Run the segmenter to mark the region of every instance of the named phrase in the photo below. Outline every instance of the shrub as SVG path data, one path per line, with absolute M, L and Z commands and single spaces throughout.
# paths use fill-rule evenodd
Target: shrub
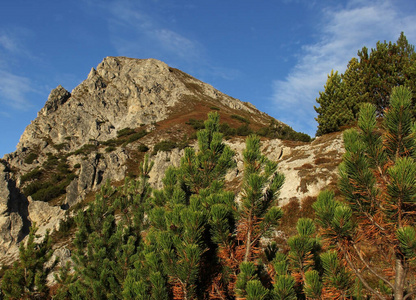
M 76 228 L 75 218 L 71 217 L 66 217 L 66 219 L 64 220 L 60 220 L 59 225 L 59 230 L 54 232 L 54 237 L 60 238 L 67 237 L 72 229 Z
M 185 124 L 192 126 L 193 129 L 198 130 L 203 129 L 205 128 L 204 121 L 202 120 L 193 119 L 189 119 L 189 121 Z
M 77 169 L 81 167 L 82 166 L 78 163 L 74 165 L 74 169 Z
M 219 130 L 225 137 L 226 138 L 231 136 L 235 136 L 236 134 L 236 129 L 230 127 L 228 123 L 223 123 L 219 125 Z
M 62 175 L 64 174 L 57 173 L 55 173 L 51 175 L 51 179 L 50 179 L 49 183 L 53 184 L 57 184 L 64 179 L 65 179 L 66 176 Z
M 275 124 L 274 122 L 270 122 L 272 123 L 267 127 L 263 127 L 259 129 L 256 133 L 260 136 L 272 138 L 276 138 L 285 140 L 300 141 L 305 142 L 309 142 L 313 139 L 308 135 L 304 133 L 298 132 L 297 132 L 290 127 L 286 125 Z
M 86 155 L 90 153 L 95 150 L 97 150 L 97 146 L 94 144 L 86 144 L 82 146 L 82 147 L 75 151 L 70 154 L 78 155 L 81 154 Z
M 25 158 L 24 163 L 28 164 L 32 164 L 34 160 L 36 160 L 38 158 L 38 154 L 33 152 L 30 152 L 32 153 L 28 153 L 30 154 Z
M 250 124 L 250 121 L 246 118 L 239 115 L 237 115 L 233 114 L 232 116 L 231 114 L 231 118 L 235 119 L 241 122 L 248 124 Z
M 68 146 L 68 143 L 64 142 L 65 143 L 62 143 L 54 145 L 53 146 L 56 150 L 60 151 L 64 149 Z
M 43 183 L 39 182 L 34 182 L 28 186 L 24 190 L 24 194 L 27 196 L 31 196 L 34 200 L 47 202 L 61 195 L 66 193 L 66 188 L 70 183 L 76 176 L 73 174 L 69 174 L 65 177 L 59 174 L 54 174 L 51 180 Z
M 125 136 L 131 135 L 131 134 L 135 133 L 134 129 L 132 129 L 128 127 L 123 129 L 122 129 L 118 131 L 117 132 L 117 137 L 119 138 Z
M 104 141 L 100 141 L 101 146 L 102 145 L 109 146 L 113 146 L 113 147 L 121 145 L 124 141 L 123 139 L 109 139 L 111 140 Z
M 113 151 L 117 149 L 115 148 L 117 147 L 111 146 L 108 147 L 104 150 L 108 153 Z
M 139 144 L 138 149 L 139 152 L 147 152 L 149 149 L 146 145 L 142 144 Z
M 45 187 L 44 183 L 42 183 L 39 181 L 35 181 L 23 189 L 23 192 L 25 196 L 29 196 L 35 193 L 39 190 Z
M 126 144 L 133 142 L 145 136 L 147 133 L 146 131 L 142 130 L 143 131 L 136 132 L 130 135 L 127 140 L 123 145 Z
M 74 174 L 72 173 L 68 173 L 66 177 L 67 182 L 68 186 L 70 182 L 76 178 L 78 177 Z
M 177 147 L 177 146 L 176 142 L 168 140 L 165 140 L 160 142 L 155 145 L 153 150 L 152 155 L 154 155 L 159 151 L 170 151 L 175 148 Z
M 42 174 L 42 172 L 38 167 L 33 170 L 21 176 L 21 183 L 23 184 L 25 182 L 40 178 Z
M 67 174 L 70 173 L 69 167 L 67 163 L 65 161 L 61 161 L 58 165 L 57 167 L 57 171 L 63 174 Z
M 249 124 L 245 124 L 241 126 L 236 129 L 236 134 L 240 136 L 247 136 L 251 134 L 252 132 L 251 128 L 247 125 Z
M 49 157 L 45 163 L 43 163 L 43 167 L 46 169 L 54 168 L 59 162 L 59 158 L 56 156 L 51 154 L 47 156 Z
M 47 202 L 65 193 L 65 187 L 67 186 L 63 187 L 62 185 L 50 185 L 37 191 L 33 194 L 31 196 L 34 200 Z
M 194 132 L 189 135 L 189 140 L 196 140 L 197 138 L 197 132 Z

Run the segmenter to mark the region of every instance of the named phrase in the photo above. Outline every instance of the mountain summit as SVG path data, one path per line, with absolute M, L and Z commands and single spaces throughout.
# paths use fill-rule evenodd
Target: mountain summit
M 60 86 L 52 91 L 43 109 L 38 113 L 38 117 L 27 127 L 19 142 L 17 149 L 32 148 L 41 140 L 50 139 L 53 144 L 67 143 L 71 150 L 92 140 L 105 140 L 116 137 L 116 132 L 124 128 L 135 128 L 164 120 L 170 115 L 176 112 L 183 114 L 192 112 L 199 103 L 203 102 L 207 105 L 214 105 L 250 114 L 260 122 L 267 122 L 270 118 L 256 110 L 251 104 L 241 102 L 218 91 L 211 86 L 196 79 L 155 59 L 135 59 L 123 57 L 107 57 L 98 65 L 96 69 L 92 68 L 87 79 L 78 86 L 70 93 Z

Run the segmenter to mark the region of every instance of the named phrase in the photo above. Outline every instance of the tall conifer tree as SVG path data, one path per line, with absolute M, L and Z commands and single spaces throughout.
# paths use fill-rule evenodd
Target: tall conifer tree
M 358 58 L 351 59 L 345 73 L 338 75 L 336 71 L 335 74 L 332 70 L 324 89 L 316 100 L 320 106 L 314 108 L 318 114 L 316 119 L 318 123 L 317 136 L 330 132 L 337 131 L 344 125 L 348 125 L 353 121 L 357 120 L 360 103 L 367 102 L 374 104 L 378 115 L 382 115 L 389 104 L 390 93 L 394 87 L 402 85 L 407 86 L 416 96 L 416 53 L 413 45 L 409 44 L 403 32 L 402 32 L 396 43 L 378 42 L 376 48 L 369 50 L 366 46 L 358 51 Z M 413 97 L 411 110 L 415 111 L 414 106 L 416 102 L 415 97 Z
M 316 100 L 320 106 L 314 108 L 318 115 L 316 119 L 318 123 L 318 128 L 317 135 L 319 136 L 326 133 L 339 130 L 341 126 L 347 124 L 354 119 L 351 111 L 347 108 L 347 104 L 345 101 L 345 90 L 341 75 L 336 71 L 332 70 L 329 75 L 323 92 L 319 92 L 320 96 Z
M 209 114 L 205 124 L 205 129 L 198 132 L 198 151 L 192 148 L 186 148 L 179 168 L 168 168 L 164 180 L 164 189 L 160 191 L 155 191 L 151 204 L 153 207 L 149 213 L 151 227 L 147 236 L 149 247 L 153 249 L 154 253 L 159 253 L 164 272 L 167 276 L 174 299 L 194 299 L 204 297 L 211 277 L 214 272 L 215 261 L 211 262 L 216 252 L 212 248 L 215 243 L 228 238 L 228 221 L 233 203 L 233 195 L 223 191 L 224 177 L 228 169 L 234 165 L 233 157 L 234 152 L 222 142 L 222 135 L 219 131 L 219 114 L 214 112 Z M 215 232 L 209 228 L 218 228 Z

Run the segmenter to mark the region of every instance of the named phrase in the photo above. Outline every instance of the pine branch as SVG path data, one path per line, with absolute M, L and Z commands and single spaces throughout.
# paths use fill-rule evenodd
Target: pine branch
M 349 255 L 347 251 L 345 249 L 343 245 L 340 245 L 339 241 L 338 243 L 338 247 L 342 252 L 344 257 L 348 264 L 355 274 L 366 288 L 374 295 L 375 295 L 378 299 L 385 300 L 387 299 L 381 296 L 377 291 L 372 288 L 371 287 L 354 265 L 349 257 Z
M 388 285 L 393 289 L 394 289 L 394 286 L 385 278 L 376 272 L 371 267 L 366 261 L 363 257 L 356 245 L 357 244 L 353 243 L 353 248 L 355 251 L 360 260 L 373 275 L 374 275 Z

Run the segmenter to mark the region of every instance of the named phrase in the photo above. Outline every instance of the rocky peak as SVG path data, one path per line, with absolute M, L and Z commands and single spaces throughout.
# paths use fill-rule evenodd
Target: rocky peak
M 60 85 L 58 87 L 52 90 L 44 107 L 39 113 L 43 115 L 47 115 L 48 113 L 56 111 L 58 107 L 62 105 L 70 98 L 71 94 L 65 89 Z
M 188 103 L 190 99 L 198 99 L 209 102 L 213 105 L 221 105 L 233 109 L 241 110 L 251 113 L 257 117 L 262 114 L 252 106 L 219 92 L 212 87 L 178 70 L 170 68 L 163 62 L 153 59 L 135 59 L 123 57 L 107 57 L 98 65 L 96 69 L 92 68 L 87 78 L 70 93 L 60 86 L 52 91 L 44 107 L 34 121 L 28 126 L 23 134 L 17 147 L 18 151 L 25 148 L 44 148 L 53 145 L 66 143 L 69 149 L 76 149 L 92 140 L 102 141 L 114 138 L 117 131 L 127 127 L 136 128 L 142 124 L 146 125 L 166 119 L 176 108 L 180 111 L 184 107 L 189 107 Z

